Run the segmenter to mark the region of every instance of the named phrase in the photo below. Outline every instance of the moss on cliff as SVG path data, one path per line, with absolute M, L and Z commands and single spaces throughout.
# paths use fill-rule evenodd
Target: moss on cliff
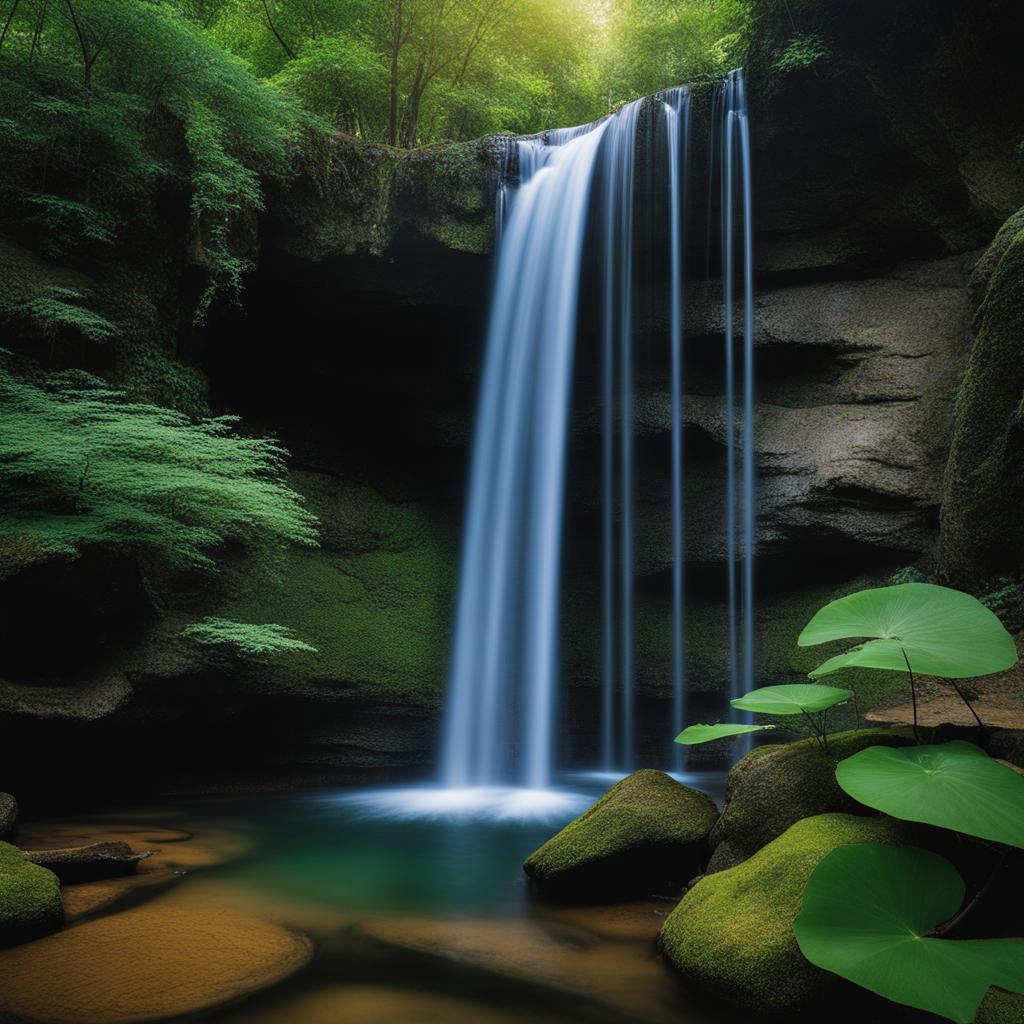
M 942 571 L 953 583 L 975 586 L 991 578 L 1024 572 L 1024 460 L 1024 232 L 1019 213 L 1009 221 L 981 261 L 975 281 L 989 280 L 977 318 L 977 334 L 957 400 L 952 446 L 946 472 L 942 513 Z
M 290 553 L 272 585 L 259 585 L 255 578 L 249 580 L 246 593 L 217 608 L 216 614 L 243 622 L 273 621 L 285 625 L 318 649 L 316 653 L 294 653 L 273 669 L 285 682 L 302 688 L 311 683 L 356 685 L 394 695 L 433 700 L 440 694 L 448 635 L 454 572 L 453 556 L 447 544 L 420 507 L 388 501 L 370 487 L 347 484 L 316 474 L 301 473 L 292 478 L 322 522 L 323 551 Z

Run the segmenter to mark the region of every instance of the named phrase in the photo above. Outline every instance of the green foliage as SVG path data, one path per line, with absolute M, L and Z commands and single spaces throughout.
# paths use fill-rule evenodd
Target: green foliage
M 1001 577 L 997 582 L 999 586 L 980 597 L 981 602 L 1012 628 L 1021 628 L 1024 624 L 1024 581 L 1010 577 Z
M 992 759 L 975 745 L 962 741 L 953 741 L 940 745 L 902 748 L 870 747 L 839 763 L 836 769 L 836 779 L 843 790 L 864 805 L 901 819 L 933 825 L 991 841 L 1024 848 L 1024 779 L 1012 769 Z
M 866 642 L 827 661 L 809 674 L 815 678 L 849 666 L 916 672 L 948 678 L 963 678 L 994 673 L 1013 666 L 1018 659 L 1013 639 L 992 612 L 969 594 L 938 586 L 917 582 L 863 591 L 832 602 L 816 614 L 798 637 L 799 646 L 811 646 L 838 639 L 870 637 Z
M 113 322 L 83 305 L 86 296 L 81 290 L 53 285 L 46 287 L 41 294 L 14 307 L 12 313 L 31 321 L 44 336 L 51 339 L 64 330 L 73 330 L 88 340 L 97 343 L 104 342 L 116 333 L 118 327 Z
M 822 712 L 853 697 L 853 691 L 828 686 L 811 684 L 793 684 L 759 688 L 730 702 L 734 708 L 755 713 L 778 715 L 792 715 Z
M 892 574 L 889 578 L 889 582 L 894 585 L 910 583 L 925 583 L 929 582 L 928 575 L 915 566 L 905 566 Z
M 742 0 L 689 0 L 621 0 L 611 6 L 608 16 L 608 28 L 600 58 L 600 77 L 611 100 L 616 103 L 677 85 L 719 79 L 730 69 L 742 63 L 751 27 L 750 5 Z
M 773 725 L 757 725 L 733 723 L 719 723 L 715 724 L 697 724 L 687 727 L 673 741 L 685 745 L 696 745 L 716 740 L 760 731 L 774 729 Z
M 311 546 L 316 542 L 315 520 L 302 506 L 301 498 L 284 483 L 284 450 L 273 440 L 241 436 L 233 416 L 193 421 L 179 413 L 143 403 L 133 403 L 83 372 L 15 374 L 12 358 L 0 350 L 0 404 L 4 427 L 0 435 L 0 484 L 5 512 L 0 522 L 0 539 L 33 545 L 49 553 L 74 556 L 83 546 L 97 544 L 139 552 L 153 550 L 175 566 L 214 570 L 214 549 L 226 544 L 278 548 L 291 544 Z
M 911 847 L 858 844 L 836 848 L 817 865 L 808 883 L 794 931 L 801 950 L 810 962 L 893 1001 L 935 1013 L 962 1024 L 971 1024 L 990 985 L 1024 993 L 1024 939 L 997 939 L 958 941 L 935 937 L 935 931 L 957 913 L 964 899 L 965 885 L 953 865 L 936 854 Z
M 795 33 L 790 39 L 774 64 L 775 69 L 782 72 L 787 72 L 810 67 L 822 61 L 826 61 L 832 57 L 832 51 L 824 39 L 817 35 L 801 33 Z
M 243 623 L 208 615 L 203 619 L 182 629 L 183 636 L 201 645 L 225 649 L 246 657 L 256 657 L 298 651 L 317 654 L 316 648 L 295 636 L 294 631 L 285 626 L 273 623 L 259 624 Z
M 94 258 L 115 243 L 130 246 L 129 223 L 142 238 L 154 222 L 157 188 L 173 182 L 189 190 L 195 222 L 203 237 L 211 282 L 201 303 L 205 307 L 216 293 L 236 298 L 246 263 L 232 252 L 228 237 L 236 221 L 262 208 L 261 178 L 286 178 L 290 169 L 289 144 L 299 129 L 301 117 L 290 98 L 254 78 L 248 68 L 166 0 L 63 0 L 22 0 L 15 8 L 0 53 L 0 203 L 12 228 L 51 255 L 76 254 Z M 187 138 L 186 153 L 175 141 Z

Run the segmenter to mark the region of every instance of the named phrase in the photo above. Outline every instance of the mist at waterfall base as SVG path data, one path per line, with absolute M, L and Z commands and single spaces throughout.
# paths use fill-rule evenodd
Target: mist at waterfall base
M 685 775 L 685 751 L 671 741 L 686 721 L 685 383 L 683 379 L 687 285 L 696 248 L 691 219 L 707 238 L 704 277 L 720 281 L 724 325 L 725 569 L 728 604 L 729 698 L 754 687 L 754 485 L 752 232 L 750 146 L 743 73 L 737 70 L 716 87 L 712 96 L 706 207 L 690 194 L 691 92 L 684 87 L 626 104 L 617 113 L 594 123 L 506 143 L 496 203 L 496 268 L 469 479 L 452 657 L 441 748 L 440 787 L 379 791 L 346 798 L 383 816 L 490 818 L 494 820 L 569 820 L 601 788 L 641 766 L 661 767 L 696 785 L 710 780 Z M 666 314 L 671 434 L 665 516 L 671 523 L 671 687 L 658 763 L 639 763 L 637 753 L 636 605 L 636 357 L 642 272 L 658 261 L 667 267 Z M 600 597 L 593 602 L 599 620 L 600 704 L 593 730 L 599 755 L 593 770 L 571 772 L 558 742 L 561 677 L 563 540 L 566 529 L 567 465 L 578 364 L 582 357 L 596 357 L 600 446 Z M 651 252 L 654 233 L 665 240 Z M 651 231 L 658 216 L 668 225 Z

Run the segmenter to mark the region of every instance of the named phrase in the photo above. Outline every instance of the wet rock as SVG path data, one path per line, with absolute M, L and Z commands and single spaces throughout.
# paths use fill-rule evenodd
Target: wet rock
M 906 841 L 911 834 L 907 825 L 890 819 L 859 817 L 843 814 L 825 814 L 800 820 L 742 864 L 703 878 L 692 887 L 668 918 L 658 937 L 659 948 L 667 961 L 689 983 L 740 1006 L 760 1012 L 791 1013 L 805 1007 L 833 978 L 810 964 L 801 954 L 791 928 L 802 904 L 804 888 L 817 863 L 835 847 L 852 843 L 890 843 Z
M 710 841 L 714 849 L 709 866 L 710 873 L 727 869 L 751 856 L 801 819 L 831 812 L 866 813 L 865 809 L 841 790 L 835 780 L 835 766 L 841 760 L 873 745 L 900 746 L 913 742 L 908 733 L 882 729 L 866 729 L 837 734 L 829 737 L 829 750 L 823 751 L 813 738 L 787 744 L 771 744 L 755 748 L 733 767 L 728 776 L 726 798 L 722 813 L 711 833 Z
M 975 292 L 985 292 L 976 319 L 977 333 L 957 399 L 955 419 L 941 515 L 941 568 L 945 577 L 956 585 L 976 587 L 1000 577 L 1010 577 L 1024 573 L 1024 528 L 1020 511 L 1024 498 L 1024 254 L 1024 221 L 1020 210 L 1006 224 L 980 262 L 972 281 Z
M 56 876 L 44 868 L 29 862 L 23 852 L 9 844 L 0 842 L 0 946 L 26 941 L 58 928 L 63 919 L 60 884 Z
M 165 897 L 134 909 L 85 922 L 30 944 L 0 953 L 0 974 L 5 978 L 0 994 L 0 1016 L 59 1024 L 107 1024 L 176 1017 L 228 1002 L 273 984 L 306 964 L 312 954 L 309 940 L 254 915 L 208 900 L 200 905 Z
M 94 843 L 84 846 L 59 849 L 26 851 L 26 859 L 53 872 L 63 884 L 69 884 L 122 876 L 134 872 L 139 862 L 151 856 L 153 851 L 135 852 L 126 842 L 116 841 Z
M 719 814 L 713 800 L 705 794 L 682 785 L 658 770 L 639 770 L 616 784 L 585 812 L 533 853 L 524 863 L 524 870 L 545 894 L 605 902 L 619 896 L 676 891 L 699 870 L 707 849 L 707 838 Z
M 0 840 L 7 840 L 13 838 L 17 827 L 18 819 L 18 803 L 12 795 L 0 792 Z

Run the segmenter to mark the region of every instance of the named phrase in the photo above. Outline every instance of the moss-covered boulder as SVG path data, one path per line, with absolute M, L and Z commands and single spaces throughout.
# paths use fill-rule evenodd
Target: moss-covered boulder
M 895 843 L 909 840 L 912 827 L 891 819 L 827 813 L 800 820 L 741 865 L 704 877 L 690 890 L 667 919 L 658 937 L 659 948 L 670 965 L 691 983 L 737 1005 L 761 1012 L 794 1012 L 806 1006 L 832 978 L 804 959 L 793 936 L 793 923 L 801 907 L 805 885 L 820 859 L 839 846 L 854 843 Z
M 0 840 L 6 840 L 12 838 L 16 830 L 18 818 L 18 806 L 14 796 L 0 791 Z
M 955 423 L 945 479 L 941 519 L 941 568 L 947 579 L 962 586 L 978 585 L 993 578 L 1024 572 L 1024 519 L 1019 512 L 1024 502 L 1024 217 L 1021 210 L 1007 222 L 977 266 L 970 284 L 974 293 L 985 295 L 976 318 L 977 334 L 956 402 Z
M 677 782 L 661 771 L 646 769 L 635 772 L 615 785 L 585 812 L 533 853 L 524 863 L 524 869 L 545 894 L 600 901 L 624 896 L 676 890 L 699 871 L 707 850 L 707 837 L 719 813 L 711 797 Z
M 0 842 L 0 947 L 37 937 L 59 926 L 63 918 L 60 884 L 53 872 L 29 862 L 20 850 L 9 844 Z
M 722 814 L 711 834 L 710 841 L 714 851 L 708 869 L 713 872 L 739 863 L 785 832 L 793 823 L 803 818 L 831 812 L 863 813 L 864 809 L 841 790 L 835 780 L 835 767 L 838 762 L 867 747 L 876 745 L 899 746 L 912 742 L 910 735 L 901 731 L 884 729 L 865 729 L 836 734 L 830 737 L 827 751 L 821 749 L 813 738 L 792 743 L 766 745 L 754 749 L 731 769 L 727 782 L 726 800 Z

